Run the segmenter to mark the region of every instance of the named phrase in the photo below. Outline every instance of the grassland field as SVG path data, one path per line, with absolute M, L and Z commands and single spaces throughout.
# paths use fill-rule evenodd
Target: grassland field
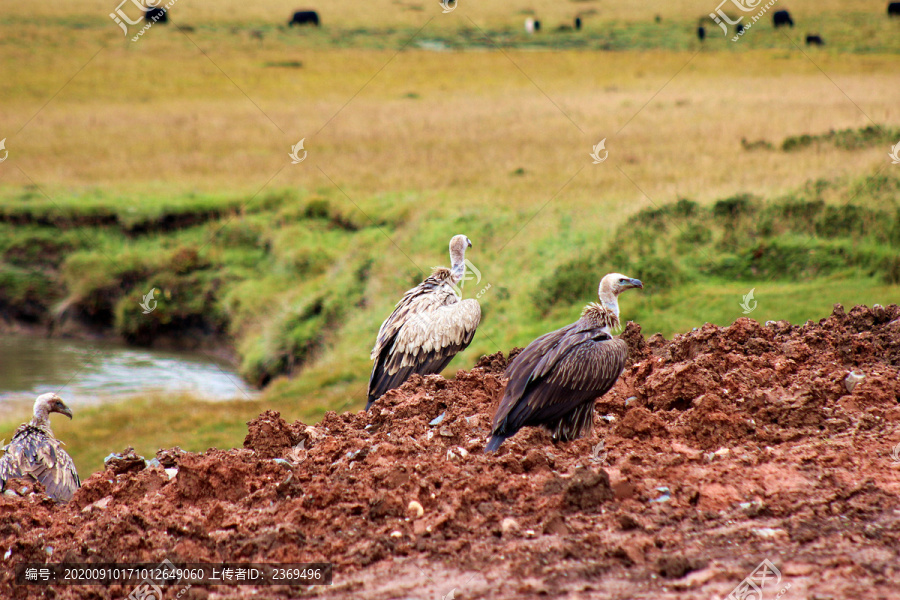
M 143 397 L 100 409 L 77 410 L 75 422 L 54 424 L 84 474 L 100 468 L 103 456 L 130 444 L 144 454 L 176 444 L 190 450 L 240 445 L 246 421 L 268 407 L 311 423 L 328 410 L 362 408 L 370 364 L 368 354 L 379 325 L 401 294 L 447 258 L 446 243 L 455 232 L 468 234 L 481 280 L 465 282 L 464 296 L 480 295 L 484 317 L 474 342 L 446 371 L 470 367 L 481 354 L 509 349 L 576 318 L 603 272 L 627 269 L 646 280 L 646 290 L 622 298 L 623 316 L 666 336 L 709 322 L 725 325 L 742 315 L 741 298 L 753 288 L 758 305 L 751 318 L 802 321 L 824 317 L 835 303 L 892 303 L 900 299 L 900 169 L 887 155 L 900 138 L 900 19 L 888 20 L 883 2 L 793 1 L 794 30 L 774 31 L 766 21 L 733 44 L 711 28 L 703 45 L 694 37 L 698 19 L 717 8 L 715 3 L 679 1 L 628 6 L 604 2 L 461 3 L 446 15 L 437 2 L 335 0 L 319 8 L 322 29 L 285 27 L 296 2 L 177 1 L 170 25 L 157 24 L 134 43 L 109 18 L 115 2 L 12 3 L 0 2 L 0 132 L 10 156 L 0 166 L 0 315 L 37 324 L 68 313 L 137 344 L 178 331 L 203 332 L 234 351 L 242 375 L 266 388 L 260 401 L 207 404 L 187 398 Z M 151 286 L 163 292 L 156 312 L 144 316 L 137 303 Z M 543 20 L 546 31 L 529 37 L 520 26 L 528 14 Z M 591 148 L 604 138 L 609 160 L 592 165 Z M 823 35 L 827 46 L 811 49 L 801 43 L 808 31 Z M 303 138 L 307 159 L 292 165 L 288 151 Z M 583 14 L 583 32 L 553 31 Z

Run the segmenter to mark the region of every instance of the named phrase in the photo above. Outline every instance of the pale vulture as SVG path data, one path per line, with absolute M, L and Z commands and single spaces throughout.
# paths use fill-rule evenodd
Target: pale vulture
M 450 242 L 451 269 L 436 267 L 422 283 L 406 292 L 391 314 L 381 325 L 371 356 L 374 363 L 368 388 L 367 410 L 386 392 L 401 385 L 413 374 L 425 375 L 441 372 L 458 352 L 469 346 L 482 316 L 480 306 L 476 299 L 461 300 L 458 284 L 466 273 L 465 250 L 473 245 L 465 235 L 455 235 Z
M 32 420 L 22 425 L 16 430 L 10 443 L 2 449 L 6 452 L 0 459 L 0 479 L 4 490 L 8 480 L 14 478 L 30 478 L 43 484 L 48 495 L 59 502 L 68 502 L 81 484 L 73 460 L 63 448 L 64 444 L 55 438 L 50 425 L 49 413 L 56 412 L 72 418 L 72 411 L 57 394 L 49 393 L 39 396 L 35 401 Z
M 526 426 L 541 426 L 550 431 L 555 440 L 566 441 L 584 436 L 591 431 L 594 401 L 611 389 L 624 369 L 627 352 L 626 343 L 611 334 L 620 327 L 618 296 L 624 290 L 643 287 L 642 282 L 614 272 L 602 278 L 598 291 L 599 303 L 590 303 L 584 308 L 580 319 L 572 324 L 537 338 L 518 355 L 505 371 L 508 381 L 493 421 L 492 437 L 485 448 L 486 452 L 496 451 L 504 441 Z

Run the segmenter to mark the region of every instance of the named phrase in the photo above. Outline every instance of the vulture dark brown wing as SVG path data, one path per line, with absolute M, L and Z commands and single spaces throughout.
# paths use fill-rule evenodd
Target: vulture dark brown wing
M 495 415 L 494 422 L 495 430 L 498 423 L 506 419 L 517 403 L 523 396 L 527 388 L 532 382 L 536 368 L 551 351 L 556 350 L 561 346 L 566 347 L 564 342 L 574 330 L 578 329 L 578 322 L 543 335 L 531 342 L 513 361 L 507 368 L 505 375 L 508 380 L 503 397 Z
M 614 384 L 623 370 L 627 353 L 627 346 L 623 341 L 612 338 L 601 329 L 585 328 L 577 323 L 537 339 L 515 360 L 508 371 L 509 381 L 494 421 L 493 439 L 488 449 L 496 449 L 502 441 L 525 426 L 543 426 L 551 431 L 556 439 L 566 440 L 578 437 L 590 429 L 592 421 L 593 400 L 607 392 Z

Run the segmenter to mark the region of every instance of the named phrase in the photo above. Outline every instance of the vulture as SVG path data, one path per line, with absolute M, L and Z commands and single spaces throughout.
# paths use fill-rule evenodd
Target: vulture
M 374 362 L 368 388 L 367 410 L 386 392 L 400 386 L 413 374 L 427 375 L 441 372 L 457 353 L 470 345 L 481 317 L 480 305 L 476 299 L 461 300 L 458 285 L 466 272 L 465 251 L 473 245 L 465 235 L 456 235 L 450 241 L 451 268 L 436 267 L 429 276 L 417 286 L 407 291 L 388 318 L 381 325 L 371 357 Z
M 10 443 L 3 448 L 4 454 L 0 459 L 0 481 L 4 490 L 8 480 L 14 478 L 31 478 L 43 484 L 49 496 L 59 502 L 68 502 L 81 484 L 73 461 L 63 448 L 64 444 L 55 438 L 50 425 L 49 414 L 55 412 L 65 415 L 71 419 L 73 415 L 71 410 L 60 397 L 52 393 L 40 395 L 35 401 L 32 420 L 22 425 L 16 430 Z
M 526 426 L 541 426 L 550 431 L 554 440 L 568 441 L 585 435 L 591 431 L 594 401 L 611 389 L 624 369 L 627 353 L 627 343 L 612 336 L 612 331 L 620 329 L 618 295 L 626 289 L 643 288 L 642 281 L 612 272 L 601 279 L 598 292 L 599 303 L 590 303 L 584 308 L 579 321 L 539 337 L 527 346 L 508 367 L 505 374 L 508 379 L 503 396 L 493 420 L 492 436 L 485 449 L 486 453 L 496 451 L 504 441 Z

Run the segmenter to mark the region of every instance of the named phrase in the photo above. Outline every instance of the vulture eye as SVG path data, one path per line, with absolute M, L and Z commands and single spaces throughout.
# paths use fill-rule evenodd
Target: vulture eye
M 626 279 L 623 278 L 619 280 L 619 283 L 624 283 L 622 284 L 626 283 Z

